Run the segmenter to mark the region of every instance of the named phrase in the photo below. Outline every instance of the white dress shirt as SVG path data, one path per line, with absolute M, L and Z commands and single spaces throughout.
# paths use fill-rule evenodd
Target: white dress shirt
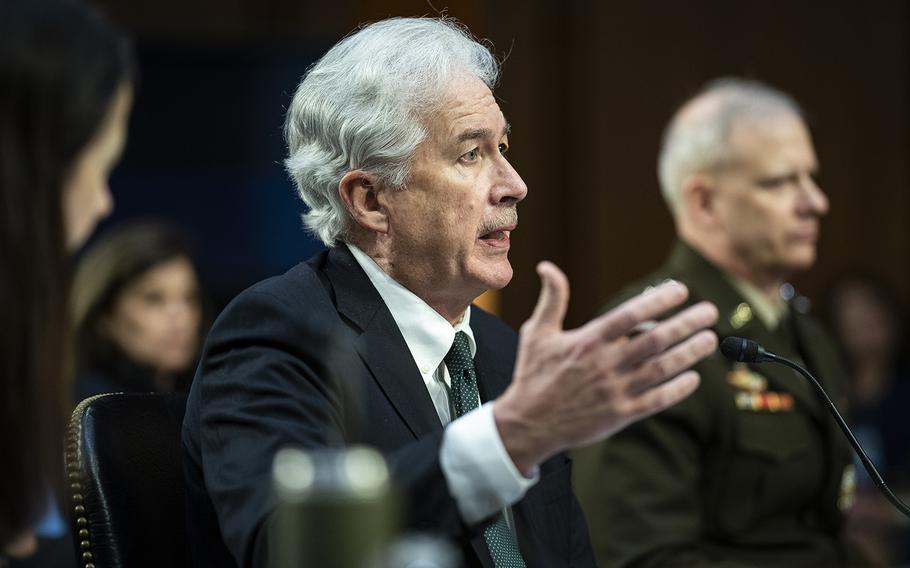
M 489 402 L 453 421 L 449 399 L 450 377 L 444 361 L 458 331 L 463 331 L 468 336 L 472 357 L 476 352 L 476 344 L 470 325 L 470 307 L 455 327 L 417 296 L 388 275 L 365 253 L 355 246 L 347 244 L 355 259 L 364 270 L 391 313 L 408 347 L 430 395 L 442 425 L 446 426 L 440 451 L 441 467 L 450 491 L 464 520 L 471 525 L 505 508 L 507 522 L 513 527 L 507 507 L 521 499 L 528 489 L 538 481 L 539 474 L 536 468 L 531 479 L 524 477 L 506 452 L 494 420 L 492 403 Z

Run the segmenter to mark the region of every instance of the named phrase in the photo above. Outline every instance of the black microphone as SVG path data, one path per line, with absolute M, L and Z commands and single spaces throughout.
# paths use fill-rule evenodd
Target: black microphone
M 910 508 L 894 494 L 886 484 L 873 463 L 855 437 L 836 407 L 819 382 L 814 376 L 801 366 L 785 358 L 768 351 L 755 341 L 744 338 L 729 336 L 722 341 L 720 348 L 722 354 L 729 359 L 738 362 L 754 363 L 771 362 L 782 364 L 795 370 L 809 380 L 829 410 L 851 445 L 871 478 L 882 493 L 896 508 L 906 516 L 910 517 Z
M 726 357 L 736 362 L 759 363 L 769 360 L 766 350 L 759 344 L 755 341 L 744 338 L 731 336 L 725 338 L 720 345 L 720 351 Z

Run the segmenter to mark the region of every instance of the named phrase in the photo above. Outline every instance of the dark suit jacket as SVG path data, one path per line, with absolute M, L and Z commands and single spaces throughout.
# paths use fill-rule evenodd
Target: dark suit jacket
M 346 246 L 339 246 L 316 256 L 283 275 L 259 283 L 238 296 L 220 315 L 209 335 L 189 398 L 183 436 L 188 487 L 190 540 L 200 566 L 260 566 L 267 548 L 263 523 L 275 507 L 270 495 L 270 468 L 275 452 L 286 445 L 314 448 L 366 443 L 381 450 L 390 462 L 393 478 L 408 498 L 407 521 L 409 529 L 442 532 L 463 548 L 468 566 L 493 566 L 479 527 L 463 524 L 438 462 L 443 430 L 422 378 L 389 310 Z M 520 548 L 529 567 L 594 566 L 585 521 L 570 488 L 570 461 L 560 454 L 541 465 L 541 479 L 513 509 Z M 471 324 L 477 343 L 476 363 L 481 398 L 487 401 L 500 395 L 510 382 L 517 345 L 517 334 L 500 321 L 473 306 Z
M 845 474 L 852 458 L 845 439 L 807 381 L 790 369 L 769 363 L 737 367 L 718 353 L 695 365 L 702 382 L 694 394 L 668 410 L 635 424 L 601 444 L 576 455 L 576 488 L 588 517 L 597 558 L 602 566 L 643 567 L 684 566 L 688 567 L 753 566 L 834 568 L 847 563 L 839 538 L 843 515 L 839 506 L 848 506 L 851 477 Z M 843 410 L 846 376 L 834 345 L 816 320 L 791 308 L 789 317 L 772 332 L 753 314 L 746 301 L 719 270 L 687 246 L 679 242 L 666 264 L 648 279 L 630 288 L 621 298 L 637 293 L 645 286 L 671 277 L 686 283 L 690 290 L 689 304 L 704 300 L 714 302 L 721 314 L 715 330 L 720 339 L 732 335 L 752 338 L 774 353 L 802 362 L 820 379 L 833 400 Z

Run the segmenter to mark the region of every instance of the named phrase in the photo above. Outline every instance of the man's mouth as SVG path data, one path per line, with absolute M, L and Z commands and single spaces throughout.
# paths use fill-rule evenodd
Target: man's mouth
M 490 241 L 494 240 L 498 241 L 508 239 L 510 232 L 503 230 L 497 230 L 480 236 L 480 240 Z
M 817 228 L 808 228 L 806 229 L 800 230 L 793 233 L 791 237 L 798 242 L 811 242 L 813 243 L 817 241 L 819 237 L 819 232 Z
M 516 229 L 518 222 L 517 208 L 513 207 L 507 208 L 500 208 L 480 225 L 477 238 L 483 243 L 491 247 L 504 248 L 508 247 L 510 240 L 510 233 Z
M 488 232 L 482 234 L 477 238 L 486 244 L 493 246 L 503 246 L 509 244 L 510 240 L 510 235 L 516 226 L 509 226 L 507 227 L 496 228 Z

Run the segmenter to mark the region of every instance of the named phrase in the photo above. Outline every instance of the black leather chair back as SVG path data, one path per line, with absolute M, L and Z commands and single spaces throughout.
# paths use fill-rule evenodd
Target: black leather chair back
M 78 564 L 82 568 L 182 567 L 190 564 L 186 539 L 185 496 L 180 435 L 186 402 L 186 394 L 116 393 L 95 396 L 81 402 L 74 411 L 67 436 L 66 460 L 68 489 Z

